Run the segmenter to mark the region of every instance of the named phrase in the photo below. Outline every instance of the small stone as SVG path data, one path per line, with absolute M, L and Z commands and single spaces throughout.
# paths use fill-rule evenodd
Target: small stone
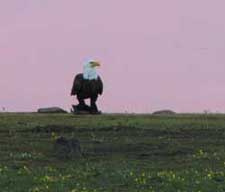
M 54 149 L 57 157 L 64 159 L 67 158 L 77 158 L 82 157 L 82 154 L 79 140 L 75 139 L 76 138 L 68 139 L 64 137 L 59 137 L 55 142 Z
M 38 113 L 67 113 L 67 111 L 59 107 L 50 107 L 48 108 L 40 108 L 38 109 Z
M 174 115 L 177 113 L 171 110 L 158 110 L 160 111 L 156 111 L 152 114 L 155 115 Z

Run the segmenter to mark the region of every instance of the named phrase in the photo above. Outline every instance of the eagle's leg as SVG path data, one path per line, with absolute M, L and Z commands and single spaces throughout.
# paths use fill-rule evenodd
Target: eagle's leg
M 96 103 L 98 96 L 93 96 L 95 97 L 91 97 L 90 100 L 91 105 L 90 109 L 90 113 L 91 112 L 95 113 L 99 111 L 98 110 Z
M 86 105 L 85 101 L 82 97 L 78 96 L 77 97 L 79 104 L 77 105 L 77 109 L 81 111 L 90 111 L 90 107 L 87 105 Z

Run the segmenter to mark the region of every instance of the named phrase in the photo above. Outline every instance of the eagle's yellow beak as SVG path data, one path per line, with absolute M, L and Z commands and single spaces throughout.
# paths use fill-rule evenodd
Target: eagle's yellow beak
M 91 66 L 92 68 L 96 67 L 100 67 L 101 66 L 99 62 L 95 61 L 93 61 L 92 63 L 91 61 Z

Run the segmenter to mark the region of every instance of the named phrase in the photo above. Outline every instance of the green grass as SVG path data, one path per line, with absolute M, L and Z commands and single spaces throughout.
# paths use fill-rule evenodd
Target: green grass
M 225 115 L 193 114 L 166 116 L 140 115 L 102 115 L 90 116 L 86 115 L 58 114 L 47 115 L 32 113 L 0 113 L 0 192 L 35 192 L 42 191 L 59 192 L 116 191 L 171 192 L 225 192 Z M 84 156 L 76 159 L 59 159 L 55 153 L 54 148 L 55 139 L 60 136 L 77 138 L 80 142 Z

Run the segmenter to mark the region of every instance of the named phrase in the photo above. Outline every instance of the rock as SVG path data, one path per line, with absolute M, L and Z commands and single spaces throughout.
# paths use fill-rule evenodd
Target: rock
M 71 113 L 76 114 L 90 114 L 90 107 L 86 105 L 81 109 L 79 106 L 80 105 L 72 105 Z
M 60 138 L 56 139 L 54 146 L 55 153 L 58 158 L 62 159 L 73 158 L 77 158 L 82 157 L 82 154 L 79 140 L 75 139 L 76 138 L 68 139 L 64 137 L 58 137 Z
M 152 114 L 155 115 L 174 115 L 177 113 L 171 110 L 158 110 L 160 111 L 156 111 Z
M 50 107 L 48 108 L 42 108 L 38 109 L 38 113 L 66 113 L 68 112 L 63 109 L 59 107 Z
M 71 113 L 80 115 L 85 114 L 83 115 L 87 114 L 91 114 L 96 115 L 102 114 L 102 112 L 100 111 L 91 111 L 91 108 L 90 107 L 86 105 L 81 108 L 80 107 L 79 105 L 72 105 Z

